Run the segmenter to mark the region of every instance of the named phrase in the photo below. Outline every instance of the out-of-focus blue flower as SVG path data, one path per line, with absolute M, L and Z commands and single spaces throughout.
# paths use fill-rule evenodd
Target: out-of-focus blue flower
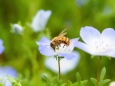
M 80 57 L 79 53 L 78 52 L 74 52 L 74 54 L 76 57 L 70 60 L 68 60 L 64 58 L 60 60 L 60 65 L 61 73 L 64 74 L 74 69 L 77 65 L 79 61 Z M 45 66 L 49 69 L 50 69 L 55 72 L 57 73 L 58 71 L 58 64 L 57 60 L 52 57 L 50 58 L 46 58 L 45 62 Z
M 12 32 L 18 34 L 22 34 L 23 30 L 23 29 L 20 25 L 16 24 L 13 24 L 12 27 Z
M 88 0 L 76 0 L 76 2 L 77 6 L 81 7 L 88 3 L 90 1 Z
M 0 38 L 0 54 L 2 54 L 4 50 L 3 42 Z
M 77 47 L 92 55 L 105 56 L 115 57 L 115 30 L 111 28 L 108 28 L 104 29 L 102 33 L 101 33 L 96 29 L 92 27 L 88 26 L 81 28 L 80 33 L 80 35 L 82 39 L 85 43 L 81 42 L 78 42 L 76 46 Z
M 8 76 L 13 77 L 11 78 L 16 78 L 17 77 L 17 73 L 16 70 L 15 70 L 11 67 L 9 66 L 5 66 L 7 67 L 0 67 L 0 83 L 4 85 L 5 86 L 12 86 L 12 83 L 8 80 Z
M 74 48 L 78 41 L 78 38 L 72 39 L 71 38 L 69 46 L 67 46 L 63 43 L 62 43 L 55 47 L 59 47 L 54 50 L 50 45 L 51 41 L 45 37 L 44 37 L 38 42 L 36 43 L 39 45 L 38 49 L 40 52 L 42 54 L 46 56 L 52 56 L 65 57 L 67 59 L 71 59 L 77 56 L 72 52 Z
M 44 29 L 47 23 L 49 18 L 50 18 L 51 14 L 51 11 L 49 10 L 45 11 L 43 10 L 39 10 L 33 19 L 31 26 L 33 30 L 33 31 L 38 32 L 36 31 L 40 31 Z
M 112 9 L 110 7 L 106 6 L 107 7 L 104 7 L 102 14 L 105 15 L 111 15 L 112 13 Z

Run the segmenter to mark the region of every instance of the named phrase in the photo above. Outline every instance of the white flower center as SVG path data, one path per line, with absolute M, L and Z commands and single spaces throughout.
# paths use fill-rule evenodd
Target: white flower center
M 109 47 L 109 42 L 105 40 L 99 40 L 95 41 L 93 46 L 92 49 L 93 47 L 95 51 L 98 52 L 102 52 L 106 51 Z
M 60 53 L 64 52 L 62 53 L 67 52 L 68 52 L 68 46 L 62 43 L 60 45 L 56 46 L 55 47 L 55 52 Z

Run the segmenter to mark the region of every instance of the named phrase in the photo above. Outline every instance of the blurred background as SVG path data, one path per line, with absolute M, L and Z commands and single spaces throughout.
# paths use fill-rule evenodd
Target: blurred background
M 57 78 L 57 73 L 54 72 L 46 67 L 44 64 L 46 57 L 40 54 L 38 50 L 38 45 L 37 47 L 36 41 L 38 41 L 43 37 L 41 36 L 45 36 L 51 39 L 59 34 L 63 29 L 67 28 L 67 37 L 72 38 L 80 37 L 79 36 L 79 34 L 81 27 L 86 26 L 92 26 L 96 28 L 100 31 L 108 27 L 115 28 L 115 24 L 114 26 L 115 20 L 115 1 L 113 0 L 55 0 L 57 1 L 51 0 L 0 0 L 0 39 L 4 40 L 3 41 L 3 44 L 5 48 L 4 52 L 0 55 L 0 66 L 4 67 L 5 66 L 9 66 L 13 67 L 22 78 L 26 80 L 23 86 L 43 86 L 46 84 L 45 83 L 42 79 L 42 74 L 46 74 L 50 78 L 54 77 L 55 75 Z M 90 55 L 79 49 L 74 49 L 80 53 L 80 59 L 76 67 L 72 70 L 66 73 L 61 75 L 61 79 L 66 83 L 69 80 L 73 82 L 77 81 L 75 76 L 77 72 L 79 72 L 82 78 L 82 80 L 88 80 L 92 77 L 96 78 L 97 76 L 97 70 L 98 60 L 95 56 L 95 58 L 91 59 L 91 55 Z M 34 17 L 39 10 L 50 10 L 52 13 L 45 27 L 46 28 L 41 31 L 35 32 L 30 26 Z M 101 59 L 101 69 L 105 66 L 107 71 L 105 79 L 106 78 L 111 79 L 111 81 L 115 81 L 115 67 L 114 69 L 115 62 L 115 58 L 110 60 L 106 57 L 105 57 Z M 13 24 L 16 23 L 20 24 L 23 28 L 23 33 L 21 34 L 16 34 L 11 32 L 12 29 L 11 24 Z M 93 85 L 89 80 L 88 85 L 89 86 L 93 86 Z

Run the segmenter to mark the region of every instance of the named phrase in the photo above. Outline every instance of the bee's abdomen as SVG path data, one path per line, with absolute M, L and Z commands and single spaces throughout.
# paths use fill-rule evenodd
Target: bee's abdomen
M 65 45 L 69 46 L 70 42 L 70 39 L 66 37 L 62 37 L 59 39 L 60 43 L 64 43 Z
M 67 46 L 69 46 L 70 42 L 70 39 L 66 37 L 59 37 L 61 38 L 55 37 L 50 44 L 50 45 L 55 51 L 55 47 L 58 46 L 63 43 L 64 44 Z

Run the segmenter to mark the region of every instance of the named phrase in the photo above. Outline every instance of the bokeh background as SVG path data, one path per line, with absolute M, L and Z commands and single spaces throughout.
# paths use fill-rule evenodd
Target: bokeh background
M 44 64 L 46 57 L 40 54 L 38 50 L 38 45 L 37 47 L 36 41 L 39 41 L 42 36 L 45 36 L 49 38 L 52 38 L 59 34 L 63 29 L 67 28 L 67 35 L 70 39 L 71 38 L 79 37 L 80 28 L 84 26 L 92 26 L 96 28 L 100 31 L 108 27 L 115 28 L 115 1 L 113 0 L 0 0 L 0 39 L 2 39 L 4 43 L 5 50 L 0 56 L 0 65 L 3 66 L 11 66 L 16 69 L 16 70 L 22 77 L 22 79 L 26 79 L 24 86 L 44 86 L 45 82 L 41 79 L 42 74 L 44 73 L 48 75 L 50 79 L 51 78 L 55 76 L 57 77 L 57 74 L 50 70 L 45 67 Z M 79 72 L 82 78 L 82 80 L 88 80 L 92 77 L 96 78 L 97 76 L 97 70 L 98 60 L 96 57 L 92 59 L 91 60 L 91 55 L 88 54 L 79 49 L 75 49 L 80 53 L 80 59 L 79 63 L 74 70 L 63 75 L 61 75 L 62 80 L 66 83 L 69 79 L 73 82 L 77 81 L 75 76 L 77 72 Z M 42 9 L 45 10 L 51 10 L 52 12 L 51 16 L 49 19 L 45 29 L 42 31 L 38 32 L 34 32 L 30 26 L 29 26 L 31 23 L 33 18 L 37 12 L 38 11 Z M 110 61 L 107 57 L 103 57 L 101 60 L 101 67 L 102 69 L 105 65 L 107 71 L 105 79 L 106 78 L 111 79 L 111 81 L 115 81 L 115 60 L 113 57 Z M 22 35 L 18 34 L 11 33 L 11 28 L 12 30 L 11 24 L 18 23 L 19 21 L 24 30 Z M 89 86 L 93 86 L 89 80 L 88 85 Z M 104 85 L 107 86 L 109 85 Z

